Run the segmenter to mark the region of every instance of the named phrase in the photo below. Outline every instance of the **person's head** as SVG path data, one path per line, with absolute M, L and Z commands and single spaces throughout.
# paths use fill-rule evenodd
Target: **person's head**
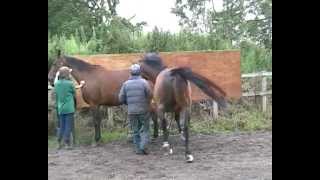
M 141 70 L 140 69 L 140 65 L 138 64 L 133 64 L 130 68 L 131 75 L 140 75 Z
M 73 70 L 65 66 L 62 66 L 59 70 L 59 79 L 69 79 L 70 75 L 70 72 Z

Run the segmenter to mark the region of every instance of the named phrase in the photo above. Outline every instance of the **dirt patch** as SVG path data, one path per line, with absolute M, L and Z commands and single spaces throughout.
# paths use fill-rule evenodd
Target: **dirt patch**
M 272 132 L 257 132 L 253 133 L 204 135 L 191 135 L 191 149 L 195 159 L 193 163 L 186 163 L 184 156 L 184 148 L 178 136 L 170 137 L 174 145 L 174 152 L 172 156 L 165 155 L 161 148 L 161 141 L 158 140 L 150 145 L 151 154 L 147 156 L 139 156 L 134 154 L 132 144 L 125 141 L 118 141 L 106 144 L 99 147 L 78 147 L 73 150 L 63 150 L 59 151 L 53 150 L 48 150 L 48 180 L 77 179 L 173 179 L 177 180 L 196 179 L 260 179 L 272 179 Z

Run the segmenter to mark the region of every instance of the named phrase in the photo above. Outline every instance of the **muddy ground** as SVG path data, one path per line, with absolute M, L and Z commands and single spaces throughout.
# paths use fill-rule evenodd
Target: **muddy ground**
M 147 156 L 141 156 L 134 154 L 132 145 L 124 140 L 101 145 L 100 147 L 77 147 L 72 150 L 48 150 L 48 180 L 77 179 L 129 179 L 171 179 L 178 180 L 199 179 L 203 180 L 212 179 L 216 180 L 241 179 L 245 180 L 258 179 L 272 179 L 272 132 L 256 132 L 254 133 L 242 133 L 207 135 L 192 134 L 191 139 L 191 149 L 195 159 L 193 163 L 186 163 L 184 156 L 184 149 L 178 136 L 170 136 L 174 144 L 174 150 L 173 155 L 165 155 L 161 147 L 161 141 L 159 140 L 150 145 L 151 154 Z

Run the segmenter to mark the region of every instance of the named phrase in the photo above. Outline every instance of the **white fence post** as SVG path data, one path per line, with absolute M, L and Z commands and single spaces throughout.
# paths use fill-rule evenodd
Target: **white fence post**
M 267 108 L 267 95 L 262 95 L 262 111 L 265 112 L 266 112 Z M 262 92 L 266 92 L 267 88 L 267 77 L 263 77 L 262 80 Z
M 216 101 L 212 100 L 212 113 L 213 119 L 217 119 L 218 117 L 218 105 Z
M 108 117 L 107 120 L 107 125 L 109 128 L 114 126 L 114 118 L 113 114 L 114 116 L 113 112 L 113 108 L 111 107 L 107 107 L 107 113 Z

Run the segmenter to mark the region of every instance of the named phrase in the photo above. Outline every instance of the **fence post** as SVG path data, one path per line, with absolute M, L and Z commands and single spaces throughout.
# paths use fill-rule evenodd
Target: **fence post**
M 108 128 L 113 128 L 114 126 L 114 121 L 113 112 L 113 108 L 111 107 L 107 107 L 107 113 L 108 117 L 107 120 L 107 124 Z
M 218 105 L 216 101 L 212 100 L 212 113 L 213 119 L 217 119 L 218 117 Z
M 266 112 L 267 106 L 267 96 L 268 95 L 264 94 L 262 96 L 262 111 L 265 112 Z M 262 92 L 266 92 L 267 88 L 267 78 L 265 75 L 262 79 Z

